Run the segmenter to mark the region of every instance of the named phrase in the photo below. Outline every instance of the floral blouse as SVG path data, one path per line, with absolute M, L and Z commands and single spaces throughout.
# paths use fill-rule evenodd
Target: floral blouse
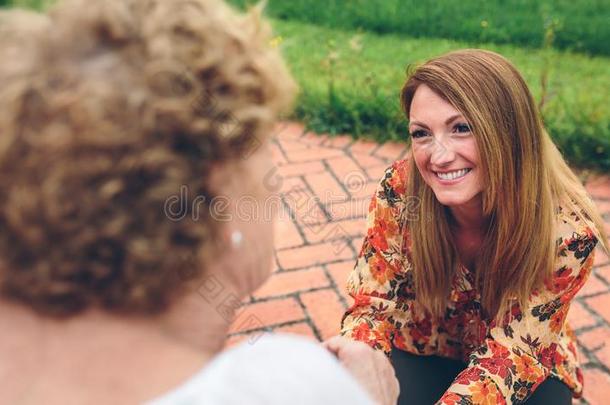
M 597 242 L 590 226 L 579 220 L 575 214 L 559 210 L 556 269 L 543 286 L 532 293 L 526 309 L 514 304 L 511 310 L 512 319 L 504 328 L 482 318 L 480 310 L 480 296 L 474 288 L 474 275 L 462 265 L 454 276 L 445 315 L 442 319 L 434 319 L 418 304 L 413 286 L 412 266 L 405 257 L 410 241 L 402 244 L 400 218 L 405 206 L 405 188 L 407 161 L 397 161 L 387 170 L 369 206 L 368 230 L 355 267 L 348 280 L 348 291 L 355 301 L 343 316 L 341 334 L 366 343 L 389 354 L 392 346 L 419 355 L 435 355 L 462 360 L 468 364 L 440 399 L 439 404 L 507 404 L 524 402 L 547 377 L 552 376 L 568 385 L 576 398 L 582 396 L 583 378 L 577 359 L 575 336 L 565 319 L 572 299 L 584 284 L 592 268 L 594 248 Z

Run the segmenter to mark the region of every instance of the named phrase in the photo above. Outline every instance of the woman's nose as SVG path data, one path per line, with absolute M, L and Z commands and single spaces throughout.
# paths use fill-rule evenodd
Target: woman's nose
M 431 150 L 430 161 L 431 164 L 437 166 L 445 166 L 452 162 L 455 158 L 455 154 L 448 141 L 444 142 L 440 140 L 435 138 L 433 143 L 430 146 Z

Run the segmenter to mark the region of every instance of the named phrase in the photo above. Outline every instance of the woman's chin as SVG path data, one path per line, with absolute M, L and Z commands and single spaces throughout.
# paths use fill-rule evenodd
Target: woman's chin
M 475 195 L 470 196 L 460 195 L 448 195 L 444 193 L 436 193 L 435 195 L 440 204 L 450 207 L 456 207 L 463 206 L 470 202 Z

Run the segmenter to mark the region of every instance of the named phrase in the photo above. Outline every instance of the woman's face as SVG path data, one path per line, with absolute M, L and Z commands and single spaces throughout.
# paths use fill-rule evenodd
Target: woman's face
M 424 180 L 432 189 L 436 197 L 441 204 L 455 208 L 471 206 L 473 202 L 479 202 L 482 189 L 478 150 L 475 139 L 464 116 L 448 102 L 425 85 L 421 84 L 417 89 L 412 100 L 409 121 L 409 130 L 412 140 L 412 153 L 417 167 Z

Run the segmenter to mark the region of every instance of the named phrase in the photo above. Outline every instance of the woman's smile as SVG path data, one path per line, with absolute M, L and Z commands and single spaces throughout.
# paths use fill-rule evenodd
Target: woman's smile
M 438 182 L 444 185 L 451 185 L 456 184 L 462 181 L 472 171 L 471 167 L 452 171 L 446 171 L 442 172 L 438 171 L 433 171 L 437 178 Z

